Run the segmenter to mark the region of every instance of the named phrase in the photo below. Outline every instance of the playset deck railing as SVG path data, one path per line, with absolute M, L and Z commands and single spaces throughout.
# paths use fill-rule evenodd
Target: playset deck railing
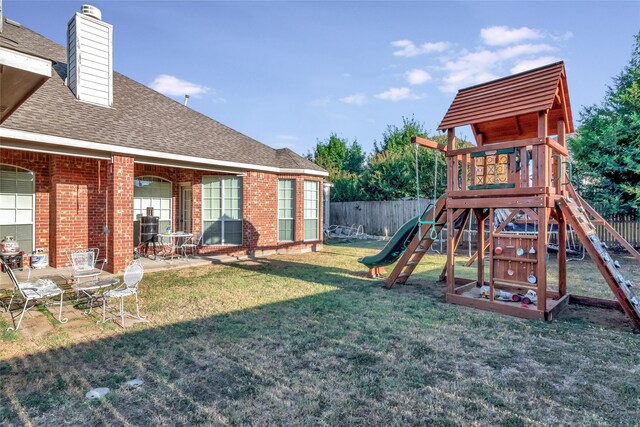
M 489 144 L 477 147 L 472 147 L 446 151 L 449 181 L 447 185 L 449 197 L 475 197 L 516 196 L 546 194 L 564 195 L 566 184 L 569 180 L 570 168 L 567 162 L 567 149 L 553 139 L 548 137 Z

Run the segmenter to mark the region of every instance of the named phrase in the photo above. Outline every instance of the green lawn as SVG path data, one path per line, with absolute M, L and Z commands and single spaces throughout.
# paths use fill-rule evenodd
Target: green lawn
M 436 282 L 445 258 L 436 254 L 425 257 L 409 284 L 385 291 L 377 280 L 365 279 L 365 268 L 356 262 L 358 257 L 373 253 L 379 242 L 328 246 L 322 252 L 147 274 L 141 287 L 142 309 L 150 321 L 123 331 L 111 324 L 98 325 L 80 315 L 65 325 L 54 324 L 48 334 L 28 338 L 18 333 L 0 335 L 0 425 L 124 425 L 511 425 L 638 425 L 640 413 L 640 336 L 632 333 L 624 317 L 617 312 L 574 306 L 552 323 L 523 320 L 443 303 L 443 284 Z M 570 263 L 569 291 L 611 298 L 610 292 L 589 261 Z M 108 386 L 112 392 L 100 401 L 88 401 L 83 396 L 91 387 Z M 139 388 L 129 388 L 123 383 L 138 376 L 146 382 Z M 626 270 L 638 277 L 640 269 L 625 261 Z

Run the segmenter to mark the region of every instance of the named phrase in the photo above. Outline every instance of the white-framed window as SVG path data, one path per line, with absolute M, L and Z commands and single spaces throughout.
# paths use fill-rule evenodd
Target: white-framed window
M 155 176 L 141 176 L 134 179 L 134 245 L 139 244 L 139 227 L 140 217 L 146 216 L 146 211 L 148 207 L 154 207 L 154 216 L 159 217 L 159 233 L 165 232 L 172 224 L 172 182 Z
M 304 181 L 304 240 L 318 240 L 319 216 L 319 185 L 317 181 Z
M 30 254 L 34 249 L 35 229 L 34 224 L 35 214 L 35 175 L 32 171 L 9 165 L 0 164 L 0 240 L 6 236 L 13 236 L 20 246 L 20 250 Z
M 203 202 L 202 206 L 203 228 L 203 235 L 202 244 L 207 245 L 242 245 L 243 234 L 242 205 L 242 177 L 203 176 L 203 188 L 202 192 Z
M 295 241 L 295 180 L 291 179 L 280 179 L 278 182 L 278 241 L 285 242 Z

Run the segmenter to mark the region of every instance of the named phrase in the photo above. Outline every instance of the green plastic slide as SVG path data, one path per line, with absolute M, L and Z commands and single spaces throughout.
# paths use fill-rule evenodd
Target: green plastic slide
M 385 246 L 378 254 L 364 257 L 357 260 L 369 268 L 386 266 L 392 264 L 398 260 L 404 252 L 418 230 L 418 215 L 408 221 L 399 229 Z M 429 218 L 434 207 L 430 206 L 422 215 L 422 218 Z

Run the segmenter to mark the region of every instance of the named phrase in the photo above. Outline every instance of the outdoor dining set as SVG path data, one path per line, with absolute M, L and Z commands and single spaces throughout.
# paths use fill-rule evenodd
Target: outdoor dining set
M 13 287 L 12 293 L 8 303 L 2 301 L 4 307 L 11 317 L 13 325 L 7 329 L 12 330 L 18 330 L 27 311 L 40 305 L 46 305 L 57 306 L 57 320 L 61 323 L 65 323 L 69 320 L 62 317 L 62 308 L 65 298 L 65 291 L 62 284 L 71 281 L 70 292 L 73 297 L 66 299 L 72 301 L 75 307 L 86 307 L 85 314 L 89 315 L 95 306 L 102 306 L 102 318 L 98 323 L 103 323 L 112 320 L 119 320 L 120 326 L 125 327 L 125 317 L 132 317 L 139 320 L 145 319 L 140 315 L 138 300 L 138 287 L 143 277 L 144 269 L 140 260 L 134 260 L 127 266 L 121 282 L 117 277 L 101 277 L 107 260 L 98 260 L 99 248 L 84 248 L 70 251 L 69 258 L 71 263 L 69 277 L 59 274 L 35 279 L 31 279 L 32 268 L 19 269 L 28 271 L 26 280 L 18 278 L 14 270 L 0 257 L 0 264 L 9 277 Z M 125 297 L 135 297 L 136 315 L 128 314 L 124 308 L 124 301 Z M 20 301 L 20 314 L 14 317 L 14 302 Z M 112 305 L 113 300 L 116 304 Z
M 40 305 L 57 306 L 57 320 L 61 323 L 66 323 L 67 319 L 62 317 L 62 306 L 65 301 L 72 301 L 75 307 L 84 309 L 84 314 L 90 315 L 94 308 L 102 308 L 101 324 L 114 319 L 120 326 L 125 327 L 125 316 L 140 320 L 145 319 L 139 313 L 138 286 L 145 272 L 140 257 L 145 256 L 151 259 L 159 258 L 166 261 L 185 259 L 196 255 L 202 236 L 201 232 L 196 234 L 180 231 L 172 232 L 169 227 L 164 233 L 158 233 L 156 228 L 150 238 L 135 248 L 133 261 L 127 266 L 122 279 L 105 274 L 103 275 L 106 259 L 99 259 L 99 248 L 85 248 L 70 250 L 68 254 L 69 271 L 67 275 L 56 272 L 49 276 L 31 279 L 32 268 L 16 268 L 0 257 L 0 265 L 9 277 L 13 287 L 11 295 L 4 299 L 0 299 L 0 303 L 10 315 L 13 323 L 9 330 L 18 330 L 27 311 Z M 135 314 L 126 313 L 123 300 L 128 297 L 135 299 Z M 27 271 L 27 278 L 18 278 L 16 270 Z M 153 256 L 149 253 L 150 243 L 153 244 Z M 21 311 L 17 315 L 18 303 Z

